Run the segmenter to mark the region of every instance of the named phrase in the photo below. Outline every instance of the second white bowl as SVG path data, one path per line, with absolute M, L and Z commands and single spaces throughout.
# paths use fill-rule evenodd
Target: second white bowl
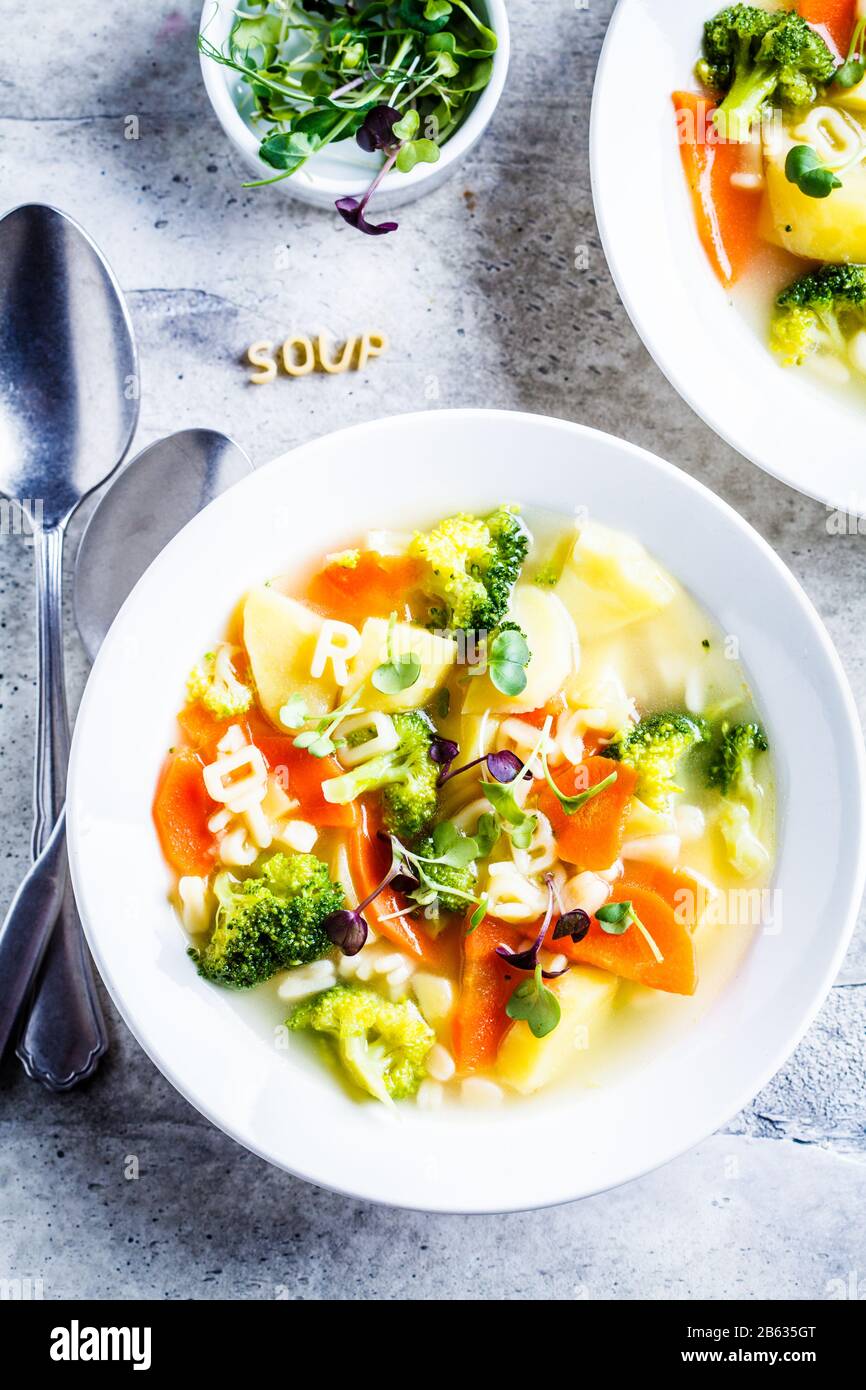
M 444 183 L 484 134 L 498 106 L 505 85 L 510 59 L 510 29 L 504 0 L 479 0 L 479 10 L 499 38 L 490 83 L 479 95 L 462 124 L 444 144 L 437 164 L 418 164 L 410 174 L 391 173 L 382 182 L 376 204 L 391 210 L 410 203 Z M 380 155 L 364 153 L 353 139 L 334 144 L 312 158 L 296 174 L 273 185 L 282 194 L 322 208 L 332 208 L 339 197 L 361 197 L 382 164 Z M 276 172 L 259 157 L 260 136 L 247 124 L 236 103 L 238 77 L 233 71 L 202 55 L 201 64 L 205 87 L 221 127 L 256 178 L 270 178 Z M 225 48 L 236 14 L 235 6 L 227 0 L 205 0 L 199 28 L 217 48 Z

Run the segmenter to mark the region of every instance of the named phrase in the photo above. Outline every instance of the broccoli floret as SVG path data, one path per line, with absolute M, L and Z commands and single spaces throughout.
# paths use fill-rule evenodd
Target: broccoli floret
M 449 865 L 433 863 L 423 865 L 427 881 L 425 887 L 436 887 L 438 907 L 441 911 L 466 914 L 468 908 L 477 902 L 477 889 L 478 871 L 476 862 L 472 861 L 460 868 Z M 422 859 L 436 859 L 437 852 L 433 837 L 424 840 L 414 851 Z
M 696 66 L 696 74 L 701 82 L 713 91 L 724 92 L 733 84 L 740 66 L 753 60 L 758 47 L 779 16 L 756 6 L 736 4 L 724 8 L 713 18 L 705 22 L 701 57 Z
M 737 872 L 746 877 L 755 877 L 768 862 L 768 853 L 758 837 L 756 827 L 760 814 L 762 794 L 755 775 L 755 762 L 760 755 L 768 751 L 768 739 L 760 725 L 750 722 L 732 726 L 723 724 L 721 742 L 708 768 L 707 779 L 708 786 L 719 791 L 725 802 L 718 819 L 718 825 L 724 840 L 729 860 Z
M 752 126 L 764 106 L 775 96 L 783 105 L 799 108 L 811 105 L 818 95 L 820 85 L 833 80 L 836 64 L 832 52 L 820 35 L 798 14 L 788 11 L 770 12 L 752 5 L 738 4 L 727 7 L 704 25 L 703 56 L 695 69 L 700 80 L 712 90 L 727 93 L 715 116 L 717 127 L 724 138 L 737 143 L 748 141 Z
M 370 990 L 338 985 L 293 1009 L 286 1024 L 293 1030 L 311 1029 L 334 1038 L 338 1057 L 354 1082 L 376 1098 L 386 1103 L 412 1097 L 426 1074 L 425 1060 L 437 1037 L 412 1001 L 392 1003 Z
M 708 786 L 720 789 L 723 796 L 754 804 L 761 794 L 755 778 L 755 761 L 760 754 L 768 751 L 768 741 L 764 730 L 755 722 L 733 725 L 723 724 L 721 743 L 710 764 L 708 771 Z
M 507 612 L 513 591 L 529 549 L 530 537 L 519 516 L 505 506 L 486 518 L 459 515 L 444 520 L 428 534 L 415 534 L 409 552 L 426 564 L 426 573 L 420 585 L 435 601 L 430 610 L 430 626 L 477 632 L 489 632 L 496 628 Z
M 215 651 L 207 653 L 189 675 L 187 683 L 187 693 L 191 701 L 199 701 L 219 718 L 231 718 L 246 712 L 252 705 L 254 696 L 252 690 L 238 679 L 231 659 L 236 649 L 223 642 Z
M 424 833 L 435 818 L 438 805 L 438 780 L 441 769 L 429 756 L 436 731 L 431 721 L 423 712 L 410 712 L 392 716 L 400 742 L 395 750 L 372 758 L 340 776 L 323 782 L 322 791 L 329 804 L 346 805 L 368 791 L 382 790 L 385 827 L 402 840 L 410 843 Z
M 345 906 L 341 888 L 330 881 L 328 867 L 313 854 L 274 855 L 262 865 L 260 876 L 239 880 L 226 871 L 215 878 L 214 889 L 218 903 L 212 935 L 203 950 L 189 949 L 201 977 L 226 987 L 242 989 L 254 986 L 283 970 L 325 957 L 333 948 L 323 926 L 325 919 Z
M 786 365 L 801 365 L 810 354 L 820 349 L 846 357 L 848 337 L 866 325 L 866 267 L 860 265 L 828 264 L 801 276 L 778 295 L 771 330 L 771 346 Z
M 647 716 L 635 726 L 621 733 L 603 752 L 603 756 L 622 762 L 638 773 L 636 796 L 651 808 L 660 812 L 668 809 L 670 797 L 681 789 L 676 782 L 678 765 L 685 754 L 708 738 L 709 728 L 705 721 L 684 713 L 667 712 Z

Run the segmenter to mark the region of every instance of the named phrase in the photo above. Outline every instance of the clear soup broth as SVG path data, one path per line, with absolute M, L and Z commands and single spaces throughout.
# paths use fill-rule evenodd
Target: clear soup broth
M 736 645 L 636 540 L 588 519 L 502 507 L 485 517 L 420 518 L 418 533 L 357 536 L 307 571 L 271 577 L 242 599 L 231 629 L 195 666 L 179 718 L 181 734 L 160 775 L 154 809 L 157 832 L 174 875 L 174 897 L 193 960 L 210 987 L 228 989 L 266 1045 L 315 1048 L 333 1079 L 360 1102 L 495 1105 L 566 1085 L 598 1085 L 689 1029 L 730 979 L 757 929 L 772 929 L 774 818 L 772 758 Z

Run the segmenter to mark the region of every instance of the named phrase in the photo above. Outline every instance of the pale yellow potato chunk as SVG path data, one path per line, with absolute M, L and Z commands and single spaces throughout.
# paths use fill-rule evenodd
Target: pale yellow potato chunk
M 793 143 L 808 143 L 788 131 L 784 139 L 768 142 L 765 146 L 766 193 L 762 230 L 767 239 L 800 257 L 834 263 L 866 263 L 866 167 L 859 164 L 839 175 L 843 185 L 824 199 L 809 197 L 787 179 L 785 172 L 786 158 Z
M 291 695 L 298 694 L 305 699 L 310 715 L 321 717 L 335 708 L 338 691 L 331 664 L 327 662 L 323 677 L 315 681 L 311 675 L 312 661 L 323 620 L 302 603 L 264 586 L 252 590 L 246 600 L 243 613 L 243 637 L 260 703 L 270 719 L 280 728 L 279 711 Z
M 509 612 L 509 620 L 514 621 L 525 633 L 531 656 L 527 670 L 527 686 L 519 696 L 509 697 L 497 690 L 487 675 L 470 678 L 463 708 L 464 715 L 478 715 L 486 710 L 501 715 L 533 711 L 541 708 L 562 690 L 579 665 L 579 649 L 574 624 L 562 602 L 553 592 L 527 584 L 515 587 Z
M 419 708 L 427 704 L 444 685 L 457 658 L 458 648 L 454 640 L 436 635 L 423 628 L 407 623 L 395 623 L 391 637 L 391 648 L 397 656 L 416 655 L 421 663 L 421 671 L 418 679 L 411 687 L 397 694 L 389 695 L 376 690 L 371 681 L 374 670 L 389 661 L 389 621 L 371 617 L 362 625 L 360 650 L 349 664 L 348 681 L 341 693 L 341 700 L 346 701 L 361 689 L 363 694 L 360 704 L 363 709 L 397 713 Z
M 631 623 L 647 618 L 669 604 L 676 594 L 673 584 L 636 540 L 592 521 L 582 528 L 555 591 L 574 619 L 581 642 L 593 641 Z
M 545 1087 L 567 1072 L 581 1055 L 591 1050 L 610 1012 L 619 983 L 617 977 L 589 966 L 576 966 L 554 986 L 561 1008 L 561 1019 L 556 1029 L 542 1039 L 536 1039 L 525 1021 L 514 1022 L 500 1046 L 496 1067 L 497 1078 L 522 1094 L 531 1094 Z
M 866 113 L 866 76 L 860 82 L 853 87 L 846 89 L 842 89 L 832 98 L 833 104 L 850 111 L 858 118 Z

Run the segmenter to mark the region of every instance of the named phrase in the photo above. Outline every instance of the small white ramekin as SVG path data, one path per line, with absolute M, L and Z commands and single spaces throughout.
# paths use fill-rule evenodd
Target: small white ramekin
M 495 112 L 504 89 L 510 58 L 510 32 L 505 0 L 477 0 L 483 17 L 498 36 L 498 48 L 493 57 L 493 74 L 487 88 L 480 93 L 464 121 L 442 147 L 440 160 L 435 164 L 418 164 L 410 174 L 391 173 L 383 180 L 376 204 L 389 209 L 405 205 L 442 185 L 483 135 Z M 381 162 L 381 156 L 365 154 L 353 140 L 343 141 L 312 157 L 297 173 L 272 185 L 283 194 L 319 207 L 332 207 L 339 197 L 362 197 Z M 223 130 L 255 177 L 268 178 L 276 172 L 258 156 L 260 139 L 240 114 L 235 99 L 237 74 L 202 54 L 201 65 L 206 91 Z M 235 16 L 235 7 L 229 0 L 205 0 L 199 28 L 218 49 L 226 45 Z

